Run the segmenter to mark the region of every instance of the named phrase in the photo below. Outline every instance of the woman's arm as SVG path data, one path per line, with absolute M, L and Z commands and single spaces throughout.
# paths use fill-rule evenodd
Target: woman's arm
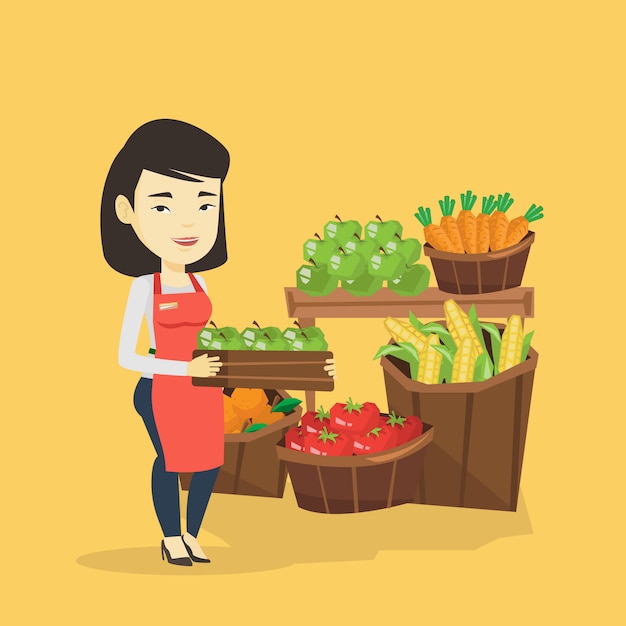
M 123 321 L 118 351 L 118 362 L 122 368 L 148 374 L 163 374 L 177 376 L 186 376 L 188 363 L 184 361 L 162 359 L 138 354 L 136 350 L 142 322 L 151 287 L 148 281 L 140 277 L 135 279 L 131 285 Z

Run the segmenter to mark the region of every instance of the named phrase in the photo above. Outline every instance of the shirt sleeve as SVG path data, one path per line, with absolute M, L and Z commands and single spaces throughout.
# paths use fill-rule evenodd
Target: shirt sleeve
M 181 361 L 156 358 L 151 356 L 138 354 L 136 350 L 142 322 L 150 290 L 150 284 L 138 277 L 131 285 L 123 320 L 118 351 L 118 362 L 122 368 L 148 374 L 161 374 L 177 376 L 187 376 L 187 361 Z

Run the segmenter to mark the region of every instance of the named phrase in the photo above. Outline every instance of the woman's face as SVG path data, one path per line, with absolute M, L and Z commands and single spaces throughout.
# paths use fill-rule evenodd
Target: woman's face
M 215 244 L 218 229 L 221 183 L 220 178 L 208 178 L 185 173 L 198 181 L 182 180 L 143 169 L 136 188 L 132 204 L 126 197 L 121 195 L 116 198 L 116 214 L 122 222 L 131 225 L 141 242 L 152 252 L 167 263 L 179 265 L 189 265 L 199 260 L 208 254 Z

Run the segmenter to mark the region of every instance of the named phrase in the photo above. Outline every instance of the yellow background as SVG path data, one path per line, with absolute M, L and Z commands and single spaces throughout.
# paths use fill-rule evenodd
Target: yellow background
M 624 53 L 621 2 L 589 2 L 196 2 L 31 3 L 3 9 L 2 158 L 2 525 L 0 532 L 3 608 L 11 623 L 200 623 L 267 619 L 280 623 L 372 623 L 414 618 L 423 623 L 619 623 L 623 618 L 624 515 L 623 306 L 614 302 L 623 286 L 624 212 Z M 108 166 L 130 133 L 146 120 L 177 117 L 210 131 L 230 149 L 233 164 L 225 185 L 229 262 L 206 274 L 218 325 L 289 325 L 282 287 L 294 284 L 303 242 L 335 215 L 367 221 L 377 213 L 404 221 L 406 236 L 423 237 L 413 213 L 421 203 L 437 210 L 437 198 L 470 188 L 480 195 L 509 191 L 516 201 L 511 212 L 517 216 L 533 202 L 544 205 L 546 218 L 539 223 L 523 283 L 536 288 L 535 347 L 540 355 L 531 409 L 519 510 L 511 513 L 410 506 L 351 516 L 323 516 L 297 509 L 290 484 L 282 501 L 217 495 L 211 500 L 200 539 L 215 563 L 182 571 L 160 562 L 158 529 L 149 494 L 151 446 L 130 400 L 137 375 L 116 365 L 117 338 L 130 279 L 112 271 L 102 259 L 99 235 L 99 199 Z M 327 405 L 351 395 L 386 404 L 381 369 L 371 356 L 387 337 L 379 320 L 326 320 L 322 324 L 338 362 L 337 392 L 319 396 Z

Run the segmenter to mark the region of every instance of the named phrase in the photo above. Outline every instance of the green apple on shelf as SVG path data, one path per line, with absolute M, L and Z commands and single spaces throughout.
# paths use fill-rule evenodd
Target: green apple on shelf
M 354 236 L 342 247 L 348 255 L 356 251 L 366 259 L 370 258 L 371 256 L 379 247 L 376 241 L 372 239 L 362 239 L 356 236 Z
M 357 252 L 350 253 L 346 253 L 341 246 L 338 252 L 331 257 L 327 268 L 329 274 L 343 280 L 353 280 L 357 278 L 367 270 L 367 262 L 366 258 Z
M 430 271 L 428 267 L 422 264 L 417 264 L 406 267 L 402 274 L 398 278 L 388 281 L 387 285 L 389 289 L 399 295 L 408 296 L 415 296 L 425 291 L 429 284 L 430 276 Z
M 382 288 L 384 279 L 378 276 L 375 276 L 366 271 L 359 277 L 353 280 L 343 280 L 341 284 L 342 288 L 353 295 L 358 296 L 371 296 Z
M 384 250 L 388 254 L 395 252 L 399 253 L 404 257 L 406 265 L 411 265 L 418 261 L 420 257 L 422 247 L 420 241 L 413 238 L 402 239 L 398 236 L 393 238 L 383 245 Z
M 365 234 L 367 238 L 375 240 L 381 246 L 395 237 L 396 235 L 400 237 L 402 236 L 403 228 L 399 221 L 393 220 L 383 221 L 379 215 L 375 215 L 378 221 L 374 220 L 368 222 L 365 228 Z
M 322 296 L 327 295 L 337 288 L 338 284 L 338 278 L 329 274 L 327 267 L 322 265 L 317 266 L 313 260 L 313 265 L 303 265 L 297 270 L 296 277 L 296 282 L 297 288 L 310 295 L 315 296 Z
M 338 246 L 343 246 L 354 236 L 360 237 L 362 233 L 362 226 L 358 221 L 354 220 L 342 221 L 339 216 L 335 215 L 338 221 L 329 221 L 324 228 L 324 235 L 326 240 L 335 240 Z
M 305 260 L 313 259 L 314 263 L 318 266 L 326 265 L 331 257 L 338 250 L 338 244 L 336 240 L 332 239 L 323 239 L 319 237 L 318 233 L 315 233 L 315 238 L 308 239 L 303 246 L 303 255 Z
M 406 266 L 405 258 L 397 252 L 388 253 L 381 247 L 378 252 L 372 255 L 369 260 L 367 270 L 371 275 L 379 277 L 389 281 L 399 277 Z

